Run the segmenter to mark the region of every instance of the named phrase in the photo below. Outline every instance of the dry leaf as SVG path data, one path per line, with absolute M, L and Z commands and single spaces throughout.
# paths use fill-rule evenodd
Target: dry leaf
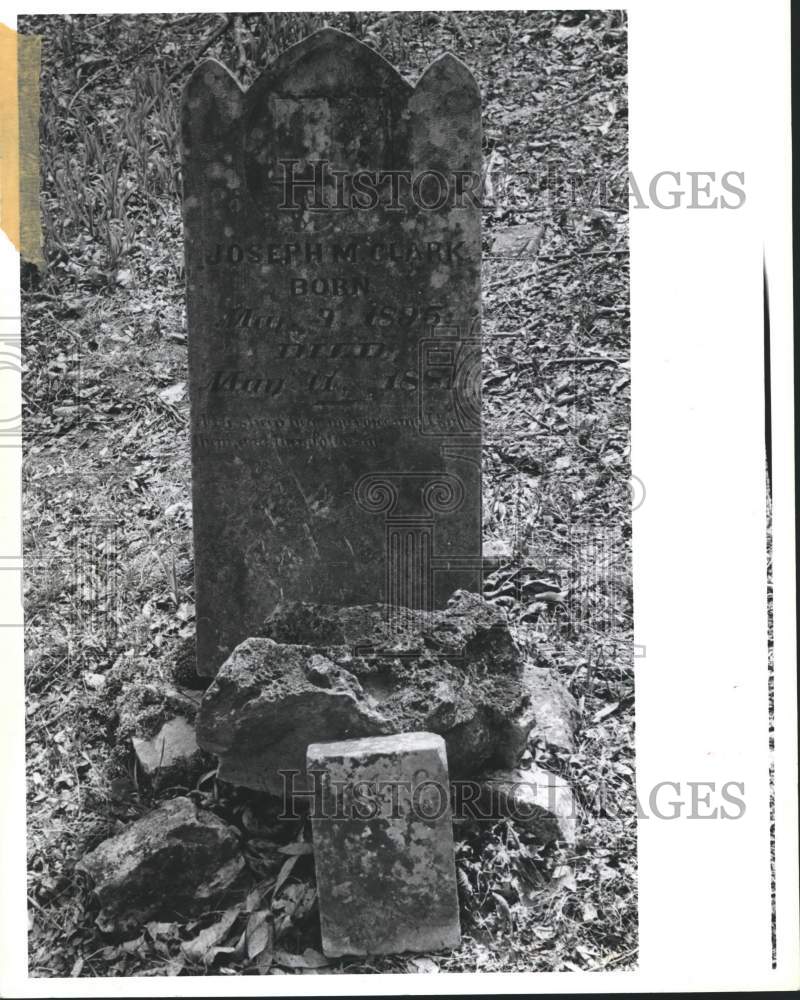
M 173 405 L 183 399 L 186 389 L 186 382 L 180 382 L 162 390 L 158 394 L 159 398 L 164 402 L 168 404 Z
M 279 950 L 274 953 L 274 959 L 275 964 L 280 965 L 286 968 L 301 969 L 307 969 L 322 968 L 331 964 L 325 956 L 311 948 L 306 948 L 301 956 Z
M 432 974 L 439 973 L 440 969 L 438 965 L 433 959 L 423 956 L 410 959 L 407 966 L 409 972 L 415 973 Z
M 279 901 L 275 904 L 275 908 L 282 911 L 276 919 L 275 932 L 279 936 L 293 923 L 299 923 L 310 911 L 316 899 L 316 890 L 311 886 L 300 883 L 294 883 L 288 887 Z
M 177 923 L 173 922 L 166 922 L 150 921 L 145 926 L 147 931 L 154 940 L 160 937 L 168 937 L 174 934 L 177 928 Z
M 271 914 L 266 910 L 255 911 L 250 915 L 245 932 L 247 957 L 251 960 L 257 956 L 271 943 L 273 927 Z
M 279 853 L 291 856 L 300 856 L 313 853 L 313 845 L 309 842 L 301 841 L 282 846 L 277 849 Z
M 574 892 L 577 888 L 577 884 L 573 870 L 568 865 L 559 865 L 554 869 L 550 885 L 551 890 L 567 889 Z
M 513 918 L 510 907 L 506 899 L 497 892 L 492 892 L 491 894 L 499 910 L 503 915 L 510 931 L 513 927 Z
M 249 913 L 258 909 L 259 904 L 265 894 L 265 890 L 260 886 L 257 886 L 249 892 L 244 903 L 244 911 Z
M 613 714 L 620 706 L 620 702 L 616 701 L 596 712 L 592 718 L 592 723 L 597 723 Z
M 288 858 L 287 859 L 282 866 L 278 874 L 273 891 L 273 898 L 276 896 L 290 874 L 298 859 L 299 855 L 295 855 Z
M 581 31 L 581 25 L 569 26 L 558 24 L 552 28 L 552 36 L 557 40 L 562 41 L 570 38 L 577 34 Z
M 263 950 L 258 957 L 256 964 L 260 975 L 266 975 L 272 965 L 274 957 L 272 942 L 270 942 L 268 947 Z
M 236 906 L 226 911 L 219 920 L 199 933 L 196 938 L 182 944 L 182 951 L 187 958 L 193 961 L 201 961 L 209 965 L 219 951 L 215 948 L 225 936 L 239 915 L 240 907 Z

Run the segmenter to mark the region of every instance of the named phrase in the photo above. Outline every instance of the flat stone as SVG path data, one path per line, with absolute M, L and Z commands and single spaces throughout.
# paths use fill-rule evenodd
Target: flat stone
M 95 922 L 103 932 L 118 934 L 134 933 L 147 920 L 183 917 L 203 911 L 233 883 L 245 864 L 237 831 L 212 813 L 198 808 L 188 797 L 179 797 L 166 802 L 84 856 L 76 868 L 89 876 L 102 907 Z
M 143 773 L 160 786 L 181 781 L 190 781 L 203 766 L 203 754 L 197 743 L 194 726 L 184 717 L 179 716 L 165 722 L 155 737 L 149 739 L 133 736 L 132 742 L 138 763 Z
M 562 840 L 570 844 L 575 844 L 577 827 L 576 801 L 569 783 L 563 778 L 533 765 L 524 768 L 494 771 L 481 777 L 479 784 L 478 814 L 494 818 L 498 816 L 508 818 L 531 831 L 543 842 Z
M 452 774 L 468 776 L 489 765 L 513 767 L 519 760 L 535 717 L 522 679 L 524 659 L 513 641 L 503 613 L 474 594 L 459 592 L 443 611 L 409 613 L 405 622 L 387 625 L 387 609 L 379 606 L 344 608 L 293 603 L 282 605 L 263 627 L 272 637 L 248 639 L 236 648 L 205 693 L 197 719 L 198 745 L 219 756 L 221 779 L 280 795 L 285 785 L 302 789 L 306 746 L 312 742 L 422 731 L 439 733 L 445 738 Z
M 174 718 L 181 717 L 192 723 L 199 707 L 199 692 L 188 692 L 160 678 L 156 678 L 143 682 L 141 678 L 131 679 L 130 672 L 117 666 L 108 674 L 112 679 L 103 690 L 101 697 L 107 698 L 108 709 L 118 716 L 117 735 L 124 739 L 133 738 L 148 740 L 154 737 L 165 723 Z
M 461 941 L 446 750 L 441 736 L 420 732 L 384 737 L 309 745 L 306 766 L 316 779 L 312 827 L 323 950 L 328 956 L 423 952 L 459 947 Z
M 490 254 L 511 259 L 535 261 L 544 233 L 544 228 L 537 224 L 524 224 L 502 229 L 496 232 L 492 244 Z
M 490 572 L 510 563 L 513 559 L 513 548 L 509 543 L 501 539 L 491 539 L 484 542 L 482 550 L 483 566 L 485 571 Z
M 194 514 L 198 674 L 209 677 L 282 599 L 354 605 L 373 603 L 439 609 L 453 590 L 481 588 L 480 93 L 474 78 L 457 58 L 445 53 L 413 85 L 370 47 L 343 33 L 326 27 L 281 54 L 246 91 L 224 66 L 210 58 L 198 64 L 185 87 L 182 107 L 184 218 Z

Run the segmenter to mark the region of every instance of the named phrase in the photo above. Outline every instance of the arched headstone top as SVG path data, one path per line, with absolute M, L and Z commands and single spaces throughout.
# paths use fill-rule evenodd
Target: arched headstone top
M 378 94 L 384 91 L 392 91 L 398 95 L 405 95 L 413 89 L 396 68 L 372 48 L 345 32 L 332 28 L 322 28 L 286 50 L 264 69 L 248 89 L 248 107 L 252 109 L 270 90 L 299 97 L 350 97 L 354 92 Z
M 431 63 L 423 72 L 415 85 L 415 89 L 421 85 L 430 86 L 439 86 L 451 93 L 463 92 L 464 108 L 468 107 L 472 110 L 480 110 L 480 92 L 476 79 L 465 63 L 453 54 L 449 52 L 445 52 Z
M 233 74 L 218 60 L 210 58 L 199 64 L 184 85 L 182 100 L 182 136 L 184 157 L 203 154 L 216 141 L 230 144 L 235 141 L 233 129 L 237 128 L 244 109 L 245 90 Z
M 329 97 L 341 93 L 348 97 L 361 84 L 365 84 L 369 95 L 388 87 L 407 99 L 421 84 L 426 90 L 445 85 L 454 98 L 460 90 L 463 98 L 460 109 L 467 107 L 479 110 L 480 94 L 476 80 L 465 63 L 450 52 L 443 53 L 425 69 L 416 84 L 412 84 L 390 63 L 373 48 L 340 29 L 325 26 L 290 47 L 269 64 L 248 88 L 244 88 L 235 75 L 216 59 L 207 58 L 195 68 L 184 86 L 183 104 L 187 104 L 205 90 L 229 103 L 229 110 L 235 110 L 235 101 L 230 100 L 234 92 L 247 95 L 246 108 L 251 109 L 266 93 L 288 91 L 297 96 L 315 96 L 315 91 Z

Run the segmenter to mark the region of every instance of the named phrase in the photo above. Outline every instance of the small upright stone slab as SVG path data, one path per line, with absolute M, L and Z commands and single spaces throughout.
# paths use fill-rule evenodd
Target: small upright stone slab
M 437 59 L 413 86 L 377 53 L 351 36 L 327 27 L 287 50 L 245 91 L 222 65 L 210 58 L 196 67 L 183 93 L 183 192 L 193 476 L 198 673 L 212 676 L 239 643 L 252 634 L 281 599 L 345 605 L 376 603 L 427 610 L 443 607 L 454 589 L 481 590 L 480 93 L 468 69 L 451 54 Z
M 331 956 L 427 952 L 461 945 L 447 760 L 443 738 L 434 734 L 422 732 L 309 745 L 306 766 L 313 776 L 315 793 L 312 815 L 312 828 L 324 954 Z

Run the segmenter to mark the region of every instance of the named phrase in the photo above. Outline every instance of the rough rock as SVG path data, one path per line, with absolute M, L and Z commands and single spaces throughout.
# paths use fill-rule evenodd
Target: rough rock
M 237 646 L 205 693 L 197 719 L 198 745 L 220 757 L 220 777 L 230 782 L 281 794 L 283 783 L 279 770 L 303 773 L 306 747 L 314 742 L 424 731 L 444 736 L 452 775 L 472 775 L 487 765 L 514 766 L 523 750 L 534 718 L 523 680 L 524 661 L 510 634 L 503 613 L 477 595 L 460 592 L 443 612 L 406 612 L 400 624 L 388 622 L 384 606 L 341 608 L 295 603 L 279 608 L 265 625 L 266 638 L 252 638 Z
M 308 772 L 316 777 L 312 827 L 323 950 L 329 956 L 380 954 L 459 947 L 460 931 L 447 761 L 443 738 L 430 733 L 406 733 L 402 735 L 310 745 L 307 757 Z
M 101 692 L 110 711 L 117 715 L 117 737 L 123 739 L 149 739 L 155 737 L 166 722 L 178 716 L 183 717 L 193 723 L 199 706 L 199 693 L 195 691 L 189 692 L 159 678 L 150 678 L 144 681 L 141 672 L 135 671 L 133 680 L 116 667 L 108 672 L 111 680 Z
M 158 787 L 180 783 L 188 784 L 201 772 L 204 762 L 204 756 L 197 743 L 193 725 L 182 715 L 166 721 L 154 738 L 132 737 L 132 742 L 138 763 L 143 773 Z
M 210 812 L 198 808 L 189 798 L 179 797 L 163 804 L 84 856 L 76 868 L 89 876 L 102 907 L 96 921 L 102 931 L 117 934 L 133 933 L 146 920 L 188 915 L 205 907 L 229 887 L 244 866 L 237 831 Z
M 495 771 L 483 776 L 479 781 L 480 792 L 474 814 L 477 818 L 495 818 L 499 816 L 511 819 L 532 832 L 543 842 L 562 840 L 570 844 L 575 843 L 577 826 L 576 802 L 571 787 L 565 779 L 532 765 L 525 768 Z
M 577 702 L 554 670 L 529 663 L 525 666 L 523 684 L 528 693 L 534 716 L 530 734 L 531 740 L 539 740 L 548 746 L 574 751 L 576 746 L 575 737 L 580 721 L 580 714 Z
M 344 607 L 296 602 L 281 603 L 264 623 L 263 634 L 279 642 L 307 644 L 317 647 L 349 645 L 354 651 L 373 651 L 390 659 L 393 653 L 409 654 L 435 651 L 446 655 L 457 656 L 495 672 L 520 673 L 523 660 L 509 629 L 504 613 L 477 594 L 457 590 L 444 610 L 429 612 L 402 609 L 391 617 L 384 605 L 373 605 Z

